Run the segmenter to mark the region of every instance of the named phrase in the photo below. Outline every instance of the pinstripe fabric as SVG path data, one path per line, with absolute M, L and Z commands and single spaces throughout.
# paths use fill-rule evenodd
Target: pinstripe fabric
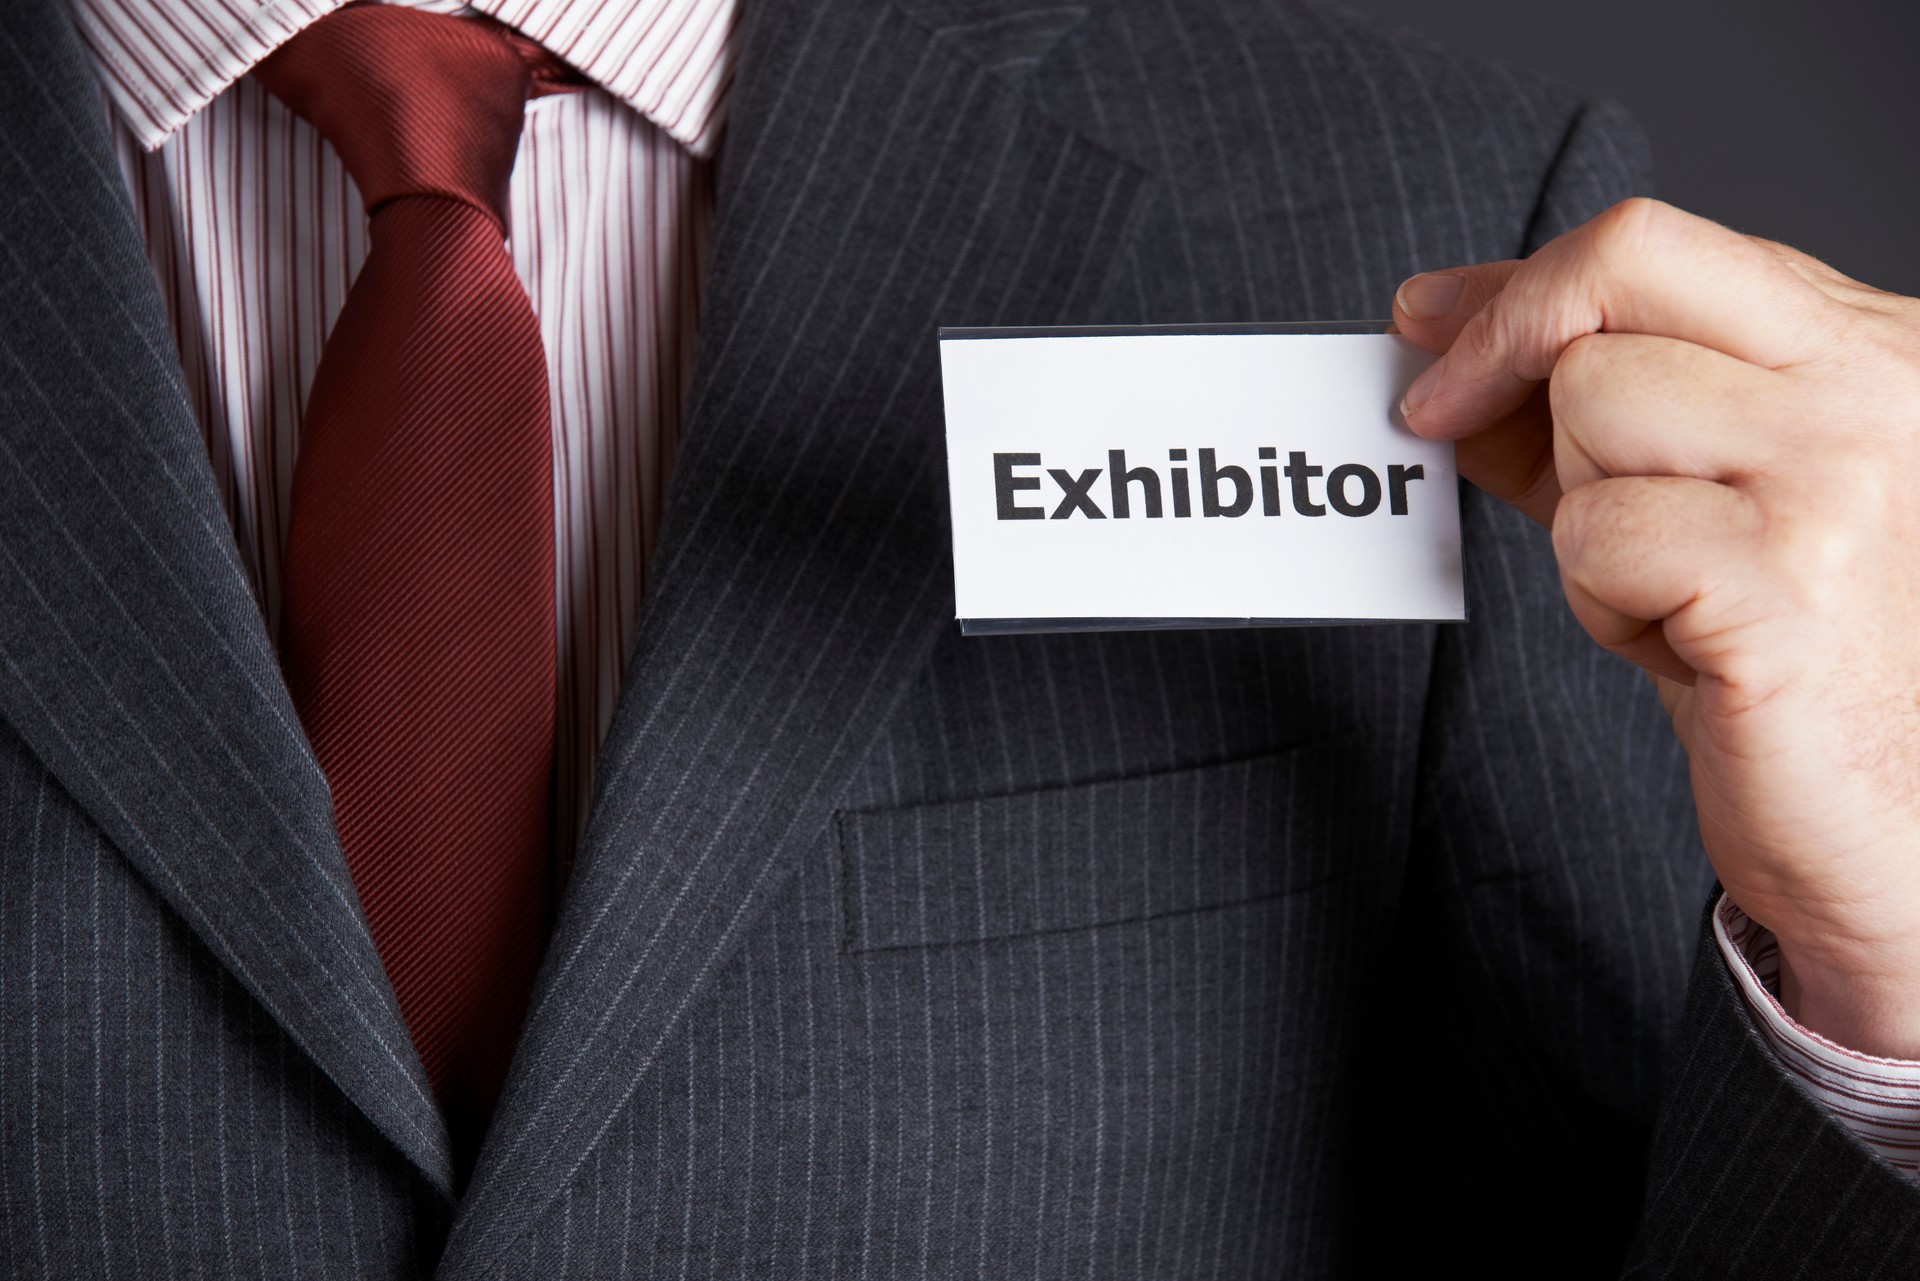
M 750 15 L 734 124 L 764 121 L 724 170 L 706 366 L 671 511 L 662 574 L 629 678 L 641 683 L 610 736 L 604 788 L 636 799 L 592 828 L 508 1106 L 522 1128 L 495 1132 L 447 1257 L 464 1266 L 492 1235 L 515 1273 L 590 1249 L 592 1238 L 524 1232 L 522 1213 L 574 1221 L 566 1154 L 638 1117 L 638 1168 L 664 1168 L 663 1200 L 623 1246 L 663 1275 L 751 1275 L 779 1264 L 826 1275 L 874 1273 L 1003 1275 L 1031 1257 L 1043 1275 L 1177 1275 L 1341 1268 L 1360 1249 L 1359 1221 L 1338 1211 L 1365 1181 L 1357 1089 L 1377 971 L 1365 943 L 1386 944 L 1414 814 L 1376 799 L 1413 796 L 1431 637 L 1419 631 L 939 644 L 934 687 L 908 685 L 867 768 L 849 772 L 841 748 L 899 672 L 900 629 L 948 633 L 940 511 L 933 376 L 906 381 L 936 316 L 1041 322 L 1062 311 L 1036 289 L 1084 289 L 1078 263 L 1061 285 L 975 265 L 983 248 L 1057 274 L 1059 253 L 1098 240 L 1116 198 L 1138 225 L 1072 315 L 1112 321 L 1363 313 L 1415 264 L 1516 252 L 1541 218 L 1539 177 L 1569 145 L 1567 204 L 1595 206 L 1627 186 L 1632 161 L 1603 152 L 1619 122 L 1602 116 L 1574 140 L 1567 105 L 1482 110 L 1446 136 L 1484 174 L 1500 151 L 1526 185 L 1457 181 L 1440 167 L 1419 190 L 1385 156 L 1436 151 L 1434 124 L 1385 98 L 1413 71 L 1449 83 L 1433 62 L 1385 58 L 1336 21 L 1147 7 L 1096 16 L 1068 30 L 981 6 L 957 19 L 833 27 L 767 10 Z M 1349 883 L 1247 914 L 1153 912 L 1128 946 L 1082 926 L 988 959 L 967 935 L 924 950 L 828 951 L 852 927 L 827 871 L 847 860 L 820 835 L 836 771 L 847 778 L 842 810 L 1059 789 L 1053 829 L 1113 830 L 1073 784 L 1184 769 L 1344 733 L 1351 718 L 1374 750 L 1361 843 L 1375 862 Z M 1477 511 L 1479 544 L 1520 559 L 1477 611 L 1499 616 L 1512 590 L 1554 623 L 1539 660 L 1582 691 L 1566 702 L 1594 733 L 1659 746 L 1640 766 L 1663 778 L 1676 759 L 1631 681 L 1592 657 L 1548 596 L 1543 547 L 1510 520 Z M 1694 884 L 1673 891 L 1683 940 L 1705 882 L 1671 803 L 1639 822 L 1549 834 L 1528 808 L 1530 856 L 1616 872 L 1627 850 L 1666 849 Z M 1684 949 L 1678 944 L 1618 1001 L 1616 1051 L 1646 1080 L 1676 1017 Z M 680 1059 L 668 1031 L 706 981 L 728 984 L 704 1008 L 732 1011 L 757 991 L 759 1047 L 692 1037 Z M 769 1065 L 751 1143 L 793 1165 L 741 1167 L 731 1127 L 749 1083 L 718 1078 L 748 1060 Z M 952 231 L 948 190 L 895 158 L 943 152 L 948 176 L 970 163 L 996 181 Z M 1547 758 L 1571 807 L 1592 812 L 1636 780 Z M 819 155 L 875 154 L 857 187 L 817 191 Z M 680 951 L 686 937 L 728 938 L 744 915 L 763 924 L 722 979 L 719 949 Z M 1117 157 L 1087 156 L 1048 127 L 1064 118 L 1086 125 Z M 1290 220 L 1353 247 L 1282 252 Z M 860 237 L 863 201 L 895 205 L 887 240 Z M 839 93 L 802 98 L 788 86 L 831 61 Z M 1157 179 L 1135 193 L 1088 181 L 1095 168 Z M 1024 81 L 1035 109 L 1002 123 L 1008 79 Z M 597 1038 L 617 1068 L 604 1083 L 579 1080 Z M 797 246 L 782 222 L 796 203 L 822 231 Z M 1258 1234 L 1245 1228 L 1262 1171 L 1272 1176 Z M 1171 876 L 1226 877 L 1228 868 L 1184 865 L 1167 849 Z M 611 922 L 629 922 L 629 951 L 600 953 Z M 974 857 L 928 836 L 917 852 L 936 861 Z M 917 439 L 861 427 L 876 420 L 924 423 Z M 1651 1086 L 1619 1110 L 1643 1134 Z M 1050 75 L 1031 74 L 1032 43 L 1051 37 Z M 1176 821 L 1204 832 L 1214 816 L 1187 803 Z M 739 490 L 766 503 L 750 513 L 715 501 Z M 1300 96 L 1268 119 L 1256 93 Z M 1505 665 L 1494 633 L 1472 665 Z M 800 871 L 771 911 L 771 878 Z M 861 109 L 883 90 L 898 105 L 890 115 Z M 877 760 L 900 790 L 875 797 Z M 1615 697 L 1641 719 L 1619 726 Z
M 5 131 L 0 188 L 18 195 L 7 204 L 0 285 L 0 703 L 0 714 L 123 857 L 434 1189 L 450 1190 L 446 1135 L 362 918 L 332 824 L 327 787 L 301 733 L 217 498 L 119 176 L 106 143 L 97 89 L 61 14 L 41 9 L 0 29 L 0 118 L 34 124 Z M 42 851 L 31 827 L 14 826 L 4 836 L 17 868 L 32 866 Z
M 743 16 L 742 75 L 735 92 L 702 355 L 654 586 L 596 784 L 599 794 L 500 1111 L 449 1244 L 448 1263 L 459 1268 L 492 1261 L 550 1204 L 594 1139 L 619 1115 L 644 1071 L 828 820 L 832 804 L 950 612 L 943 558 L 938 384 L 927 339 L 944 315 L 991 315 L 1004 306 L 1053 317 L 1093 307 L 1106 258 L 1127 230 L 1143 176 L 1017 100 L 997 77 L 934 30 L 882 7 L 853 20 L 805 5 Z M 981 39 L 1031 39 L 1030 23 L 988 24 Z M 823 157 L 858 158 L 855 181 Z
M 1800 1082 L 1779 1070 L 1766 1039 L 1747 1016 L 1732 974 L 1706 947 L 1695 962 L 1686 1021 L 1672 1056 L 1672 1085 L 1661 1109 L 1641 1224 L 1624 1277 L 1797 1276 L 1874 1279 L 1920 1275 L 1920 1217 L 1912 1184 L 1823 1109 Z
M 1640 181 L 1642 158 L 1630 127 L 1603 108 L 1380 36 L 1315 9 L 1204 0 L 1026 7 L 1005 0 L 763 0 L 742 10 L 744 49 L 720 180 L 719 221 L 701 365 L 655 582 L 601 766 L 595 805 L 535 1007 L 487 1149 L 450 1222 L 422 1210 L 404 1228 L 449 1278 L 1366 1276 L 1391 1268 L 1469 1267 L 1476 1275 L 1859 1275 L 1915 1272 L 1912 1191 L 1818 1109 L 1777 1068 L 1708 944 L 1690 978 L 1707 887 L 1670 735 L 1632 672 L 1592 650 L 1560 606 L 1545 540 L 1513 516 L 1470 497 L 1465 510 L 1472 625 L 963 640 L 952 629 L 934 324 L 1285 319 L 1376 312 L 1402 275 L 1420 266 L 1515 253 Z M 14 959 L 19 904 L 90 903 L 94 878 L 150 883 L 186 925 L 164 938 L 170 965 L 232 995 L 221 1030 L 250 1026 L 277 1044 L 219 972 L 205 890 L 169 895 L 155 856 L 128 838 L 78 762 L 102 759 L 165 796 L 164 780 L 115 760 L 102 734 L 65 750 L 24 691 L 94 690 L 101 675 L 57 666 L 51 613 L 17 583 L 1 582 L 0 653 L 25 674 L 1 708 L 33 757 L 15 754 L 5 817 L 6 1002 L 31 994 L 36 1060 L 28 1077 L 9 1017 L 4 1116 L 7 1265 L 94 1274 L 107 1187 L 183 1159 L 153 1135 L 122 1124 L 94 1064 L 148 1047 L 98 1018 L 92 992 L 125 982 L 118 924 L 49 933 L 31 964 Z M 240 1207 L 181 1174 L 169 1228 L 207 1259 L 259 1260 L 267 1237 L 309 1220 L 273 1197 Z M 326 1079 L 252 1052 L 260 1092 L 315 1107 L 371 1048 L 315 1055 Z M 393 1151 L 338 1144 L 344 1187 L 426 1185 Z M 33 797 L 70 797 L 92 858 L 63 860 Z M 54 585 L 75 557 L 15 523 L 0 544 Z M 29 326 L 0 310 L 8 359 L 29 369 L 65 368 Z M 239 1105 L 173 1080 L 216 1134 L 243 1132 Z M 192 426 L 132 369 L 186 467 Z M 4 188 L 81 197 L 22 159 Z M 108 413 L 98 376 L 76 379 L 74 412 Z M 59 237 L 8 206 L 0 237 Z M 133 661 L 103 621 L 82 651 Z M 181 706 L 162 706 L 189 743 L 213 732 Z M 218 528 L 204 470 L 193 472 L 199 521 Z M 50 485 L 81 465 L 63 456 L 25 473 Z M 55 280 L 8 276 L 16 309 Z M 20 451 L 17 391 L 0 439 Z M 119 333 L 107 308 L 68 312 Z
M 425 1275 L 449 1213 L 446 1202 L 394 1155 L 390 1146 L 157 895 L 10 731 L 0 733 L 0 898 L 0 929 L 8 959 L 0 977 L 0 1136 L 7 1275 L 53 1277 L 294 1276 L 350 1278 Z

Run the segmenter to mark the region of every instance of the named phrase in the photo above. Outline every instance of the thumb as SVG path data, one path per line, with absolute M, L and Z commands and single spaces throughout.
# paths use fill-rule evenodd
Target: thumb
M 1398 331 L 1416 345 L 1438 355 L 1448 350 L 1470 319 L 1503 289 L 1520 263 L 1514 259 L 1471 266 L 1450 268 L 1416 275 L 1401 283 L 1393 302 L 1393 320 Z

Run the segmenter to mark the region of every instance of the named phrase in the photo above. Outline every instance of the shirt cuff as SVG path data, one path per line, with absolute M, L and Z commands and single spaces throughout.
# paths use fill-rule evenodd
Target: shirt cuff
M 1819 1102 L 1879 1155 L 1910 1178 L 1920 1181 L 1920 1062 L 1881 1058 L 1852 1051 L 1796 1023 L 1777 1001 L 1779 950 L 1773 934 L 1753 921 L 1724 893 L 1713 915 L 1714 935 L 1757 1026 L 1784 1068 L 1803 1083 Z

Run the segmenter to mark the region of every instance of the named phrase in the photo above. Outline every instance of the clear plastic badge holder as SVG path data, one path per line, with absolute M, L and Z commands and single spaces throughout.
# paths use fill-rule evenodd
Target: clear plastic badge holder
M 1265 324 L 940 328 L 946 396 L 958 621 L 964 635 L 1462 621 L 1457 493 L 1451 447 L 1413 437 L 1392 406 L 1429 358 L 1406 344 L 1112 343 L 1058 345 L 1025 341 L 1380 336 L 1394 332 L 1387 320 Z M 1148 611 L 1106 607 L 1136 601 L 1169 606 Z

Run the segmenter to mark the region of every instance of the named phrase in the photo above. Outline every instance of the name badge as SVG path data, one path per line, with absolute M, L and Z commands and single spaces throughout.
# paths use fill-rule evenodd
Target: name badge
M 1452 444 L 1422 440 L 1409 431 L 1396 410 L 1401 394 L 1432 358 L 1376 323 L 1342 325 L 940 330 L 958 619 L 968 634 L 1174 627 L 1216 627 L 1464 619 L 1457 476 Z

